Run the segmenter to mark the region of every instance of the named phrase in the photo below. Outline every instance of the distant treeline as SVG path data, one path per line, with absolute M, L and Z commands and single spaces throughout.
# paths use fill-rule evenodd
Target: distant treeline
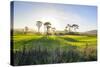
M 90 34 L 86 33 L 74 32 L 67 32 L 67 33 L 64 31 L 56 31 L 56 32 L 52 34 L 53 33 L 48 33 L 48 35 L 78 35 L 87 36 L 85 35 L 90 36 L 97 36 L 97 34 Z M 14 30 L 12 31 L 14 35 L 16 35 L 20 34 L 18 35 L 22 34 L 20 35 L 25 34 L 27 35 L 29 34 L 40 35 L 45 35 L 47 33 L 41 32 L 43 33 L 39 33 L 35 31 L 31 31 L 33 30 L 27 32 L 27 34 L 26 33 L 24 30 L 25 29 L 16 29 L 18 30 Z

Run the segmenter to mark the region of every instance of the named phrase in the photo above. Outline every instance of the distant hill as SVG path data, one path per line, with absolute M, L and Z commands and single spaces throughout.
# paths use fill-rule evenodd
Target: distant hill
M 97 30 L 92 30 L 88 31 L 84 32 L 84 33 L 89 34 L 97 34 Z

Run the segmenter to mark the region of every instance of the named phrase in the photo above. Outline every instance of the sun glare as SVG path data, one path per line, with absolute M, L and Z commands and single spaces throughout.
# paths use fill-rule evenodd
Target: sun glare
M 56 27 L 58 30 L 61 29 L 60 22 L 61 21 L 59 17 L 59 12 L 55 13 L 55 11 L 54 12 L 53 11 L 48 11 L 48 10 L 47 11 L 46 10 L 39 13 L 38 13 L 41 14 L 41 15 L 38 16 L 38 19 L 36 19 L 42 21 L 44 24 L 45 22 L 50 22 L 52 24 L 52 27 Z M 49 9 L 50 10 L 50 9 Z

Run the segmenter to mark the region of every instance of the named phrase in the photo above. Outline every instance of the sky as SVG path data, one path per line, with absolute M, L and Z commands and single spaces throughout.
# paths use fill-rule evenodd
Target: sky
M 29 28 L 34 30 L 37 31 L 36 21 L 42 21 L 42 23 L 49 22 L 52 24 L 51 26 L 56 28 L 56 30 L 64 30 L 66 25 L 69 24 L 77 24 L 79 25 L 79 29 L 77 31 L 81 32 L 90 31 L 88 30 L 93 30 L 97 29 L 97 7 L 95 6 L 78 5 L 64 4 L 49 3 L 31 2 L 15 1 L 13 7 L 14 5 L 14 12 L 13 16 L 14 20 L 14 29 L 19 28 L 24 28 L 25 26 L 29 27 Z M 43 24 L 40 30 L 43 31 L 44 27 Z

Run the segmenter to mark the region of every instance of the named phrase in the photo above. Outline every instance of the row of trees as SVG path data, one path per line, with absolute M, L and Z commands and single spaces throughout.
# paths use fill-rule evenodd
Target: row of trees
M 49 22 L 45 22 L 44 25 L 45 28 L 44 28 L 47 34 L 48 35 L 50 31 L 50 27 L 54 33 L 56 29 L 55 27 L 51 27 L 51 23 Z M 37 21 L 36 25 L 38 29 L 38 33 L 40 33 L 40 29 L 43 23 L 41 21 Z
M 78 32 L 75 30 L 79 29 L 79 26 L 76 24 L 71 24 L 73 25 L 67 24 L 67 26 L 65 28 L 65 32 L 69 33 L 70 32 Z M 47 35 L 49 32 L 50 27 L 51 28 L 53 32 L 57 32 L 55 30 L 57 29 L 55 27 L 51 27 L 51 23 L 49 22 L 45 22 L 44 25 L 46 28 Z M 38 28 L 38 32 L 40 32 L 40 27 L 42 26 L 42 22 L 41 21 L 37 21 L 37 24 L 36 24 Z
M 71 24 L 73 25 L 67 24 L 66 28 L 65 26 L 65 31 L 68 32 L 78 32 L 75 30 L 79 29 L 79 26 L 76 24 Z
M 54 27 L 52 27 L 50 22 L 46 22 L 44 23 L 40 21 L 36 21 L 36 25 L 38 30 L 38 33 L 40 33 L 40 29 L 42 25 L 44 25 L 44 29 L 47 35 L 50 33 L 50 28 L 54 34 L 55 32 L 56 34 L 56 28 Z M 65 32 L 67 33 L 74 32 L 78 32 L 75 30 L 79 29 L 79 26 L 76 24 L 74 24 L 70 25 L 72 24 L 67 24 L 67 26 L 65 28 Z M 29 32 L 28 31 L 28 27 L 26 25 L 25 29 L 25 33 Z

